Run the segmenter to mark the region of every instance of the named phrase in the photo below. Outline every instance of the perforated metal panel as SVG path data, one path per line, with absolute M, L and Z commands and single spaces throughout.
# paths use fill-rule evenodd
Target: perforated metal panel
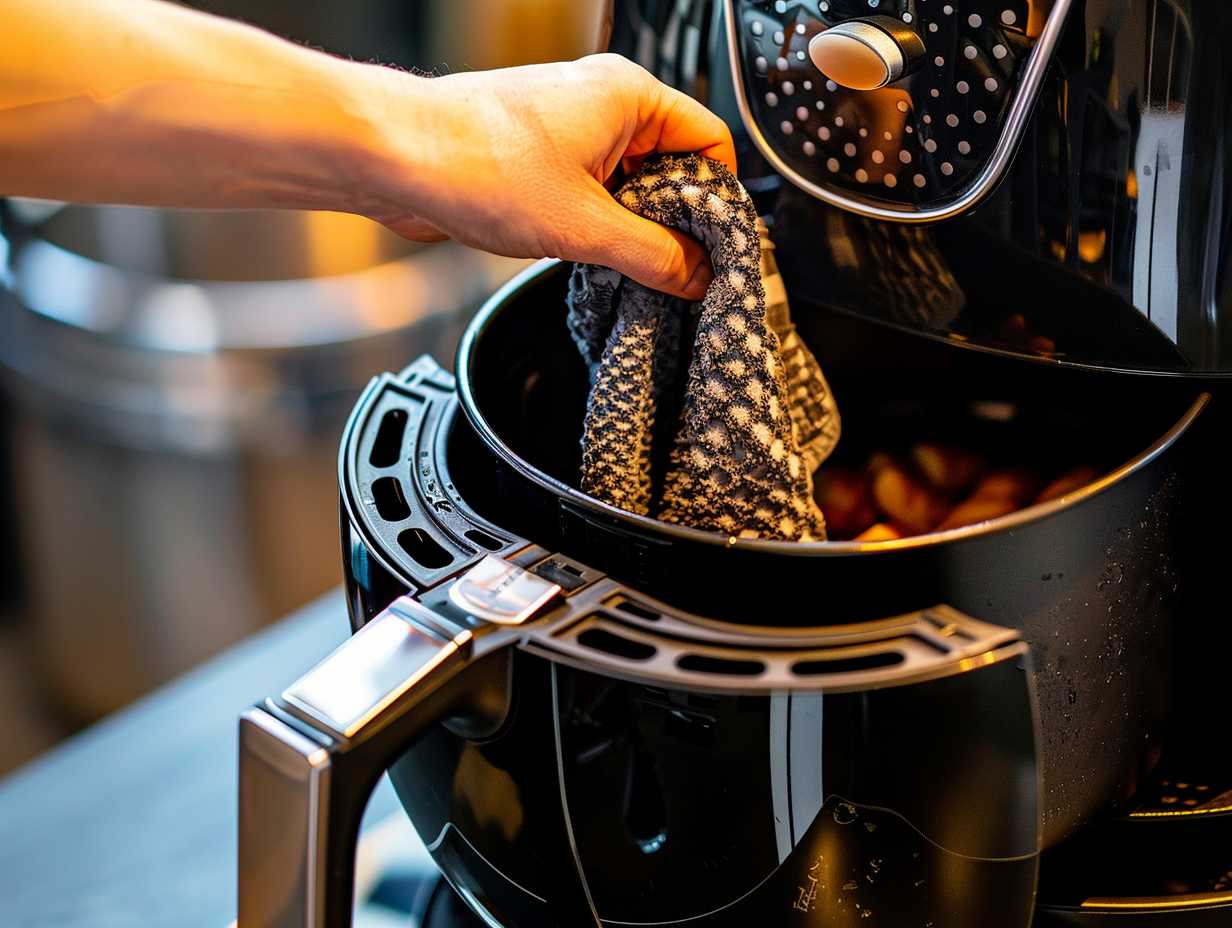
M 728 35 L 739 106 L 748 130 L 765 156 L 788 180 L 822 200 L 874 218 L 919 221 L 942 219 L 968 209 L 993 188 L 1010 160 L 1069 7 L 1070 0 L 734 0 L 727 0 Z M 808 50 L 811 38 L 842 22 L 869 16 L 891 16 L 912 28 L 924 42 L 925 54 L 917 67 L 902 79 L 876 90 L 851 90 L 826 78 L 813 63 Z

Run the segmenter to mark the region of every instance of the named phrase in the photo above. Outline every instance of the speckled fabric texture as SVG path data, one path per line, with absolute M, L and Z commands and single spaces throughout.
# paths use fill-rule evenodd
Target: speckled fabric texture
M 812 496 L 812 472 L 832 450 L 839 437 L 839 415 L 818 363 L 792 327 L 782 283 L 774 267 L 773 246 L 746 191 L 724 166 L 696 155 L 651 159 L 615 193 L 620 203 L 640 215 L 695 236 L 709 250 L 716 275 L 701 304 L 690 304 L 654 291 L 601 266 L 577 265 L 570 280 L 568 324 L 591 373 L 592 385 L 584 427 L 581 490 L 628 511 L 732 536 L 812 541 L 825 540 L 825 521 Z

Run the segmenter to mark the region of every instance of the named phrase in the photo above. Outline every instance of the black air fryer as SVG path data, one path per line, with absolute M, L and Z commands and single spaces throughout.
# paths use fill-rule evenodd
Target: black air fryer
M 340 450 L 342 541 L 354 637 L 286 691 L 244 714 L 240 727 L 240 925 L 349 924 L 356 834 L 367 796 L 385 770 L 456 897 L 487 926 L 797 926 L 915 928 L 1225 925 L 1232 916 L 1232 764 L 1209 734 L 1222 716 L 1217 555 L 1202 541 L 1228 522 L 1229 495 L 1218 475 L 1227 285 L 1221 271 L 1229 230 L 1226 70 L 1217 59 L 1232 28 L 1226 3 L 863 0 L 642 2 L 616 6 L 612 43 L 730 116 L 743 144 L 742 173 L 772 227 L 798 328 L 820 359 L 844 413 L 843 455 L 950 430 L 998 459 L 1047 469 L 1081 458 L 1105 475 L 1052 500 L 966 527 L 889 541 L 798 544 L 724 537 L 625 513 L 576 489 L 587 375 L 564 326 L 567 267 L 545 261 L 498 292 L 468 327 L 453 376 L 426 359 L 375 379 L 353 413 Z

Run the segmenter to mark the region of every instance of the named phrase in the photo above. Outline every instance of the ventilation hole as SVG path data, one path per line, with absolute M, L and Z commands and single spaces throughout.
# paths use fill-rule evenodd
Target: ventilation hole
M 398 543 L 409 556 L 422 567 L 433 569 L 444 567 L 452 563 L 453 557 L 444 548 L 422 529 L 418 528 L 410 528 L 398 535 Z
M 622 637 L 600 628 L 589 628 L 577 636 L 577 641 L 585 647 L 628 660 L 645 661 L 655 656 L 657 650 L 651 645 Z
M 792 664 L 792 670 L 796 675 L 803 676 L 858 672 L 878 669 L 901 664 L 905 658 L 897 652 L 882 652 L 854 657 L 800 661 Z
M 464 533 L 465 537 L 480 546 L 490 551 L 495 551 L 500 549 L 504 545 L 501 541 L 486 533 L 478 529 L 471 529 Z
M 375 481 L 372 485 L 372 494 L 374 503 L 381 518 L 389 522 L 400 522 L 410 516 L 410 509 L 403 492 L 400 481 L 393 477 L 384 477 Z
M 407 412 L 403 409 L 395 409 L 387 412 L 383 417 L 370 454 L 370 463 L 377 467 L 389 467 L 397 463 L 401 454 L 402 440 L 408 417 Z
M 659 613 L 636 603 L 625 600 L 614 603 L 614 608 L 631 615 L 650 621 L 659 621 L 661 617 Z
M 677 659 L 677 665 L 681 670 L 710 674 L 734 676 L 758 676 L 765 672 L 764 662 L 753 660 L 738 660 L 698 654 L 687 654 Z

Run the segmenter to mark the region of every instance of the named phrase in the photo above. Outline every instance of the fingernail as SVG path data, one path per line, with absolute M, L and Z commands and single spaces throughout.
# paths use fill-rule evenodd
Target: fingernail
M 685 297 L 692 300 L 702 300 L 713 278 L 712 270 L 706 261 L 700 261 L 696 267 L 684 289 Z

